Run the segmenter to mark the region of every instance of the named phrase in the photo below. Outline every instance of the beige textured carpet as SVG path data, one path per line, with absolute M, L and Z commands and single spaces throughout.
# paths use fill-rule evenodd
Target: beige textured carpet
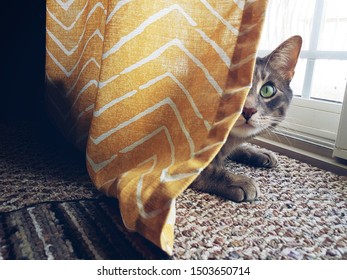
M 127 232 L 121 222 L 117 202 L 102 195 L 92 186 L 85 168 L 84 159 L 68 146 L 54 133 L 45 134 L 48 127 L 29 123 L 10 123 L 0 122 L 0 259 L 168 259 L 166 255 L 137 234 Z M 256 202 L 237 204 L 206 194 L 198 193 L 188 189 L 177 200 L 176 236 L 173 259 L 347 259 L 347 178 L 319 169 L 284 156 L 279 156 L 279 167 L 272 169 L 258 169 L 227 162 L 227 168 L 241 174 L 247 174 L 261 184 L 262 195 Z
M 273 169 L 259 169 L 228 162 L 227 168 L 241 174 L 246 174 L 258 181 L 261 187 L 262 195 L 256 202 L 237 204 L 204 194 L 198 194 L 189 189 L 178 201 L 177 206 L 176 241 L 175 258 L 180 259 L 313 259 L 347 259 L 347 178 L 336 175 L 289 158 L 285 156 L 279 156 L 279 166 Z

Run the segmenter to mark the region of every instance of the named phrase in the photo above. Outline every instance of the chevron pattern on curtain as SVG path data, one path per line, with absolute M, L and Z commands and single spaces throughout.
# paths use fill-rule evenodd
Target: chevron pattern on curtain
M 240 112 L 246 95 L 250 87 L 257 47 L 264 18 L 267 0 L 236 0 L 232 1 L 204 0 L 181 1 L 177 0 L 156 1 L 134 0 L 53 0 L 47 1 L 46 38 L 46 103 L 49 114 L 68 140 L 86 153 L 86 162 L 91 179 L 98 189 L 118 199 L 123 220 L 128 229 L 140 233 L 171 255 L 174 239 L 173 230 L 175 219 L 175 198 L 180 195 L 218 153 Z

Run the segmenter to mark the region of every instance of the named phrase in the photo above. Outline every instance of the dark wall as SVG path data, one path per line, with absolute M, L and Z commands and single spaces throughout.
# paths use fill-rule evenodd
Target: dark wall
M 16 1 L 3 1 L 2 7 L 1 28 L 1 33 L 0 52 L 1 56 L 0 65 L 0 119 L 16 120 L 25 119 L 34 119 L 42 116 L 43 105 L 42 98 L 44 87 L 45 44 L 45 0 L 18 0 Z

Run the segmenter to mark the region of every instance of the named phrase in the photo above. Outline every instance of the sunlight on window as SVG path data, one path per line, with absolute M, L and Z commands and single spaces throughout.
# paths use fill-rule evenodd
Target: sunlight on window
M 295 95 L 310 98 L 326 100 L 338 102 L 342 102 L 345 90 L 347 79 L 347 0 L 310 0 L 306 1 L 298 0 L 270 0 L 259 50 L 272 50 L 280 43 L 291 36 L 298 34 L 303 37 L 303 44 L 301 57 L 296 68 L 296 73 L 291 85 Z
M 325 2 L 325 16 L 323 20 L 320 38 L 318 48 L 319 50 L 334 51 L 347 51 L 347 0 L 330 0 Z M 347 70 L 345 67 L 345 73 Z
M 313 98 L 342 102 L 343 100 L 343 93 L 344 93 L 347 80 L 347 60 L 317 60 L 314 71 L 311 96 Z
M 315 4 L 316 0 L 309 0 L 305 1 L 299 0 L 269 0 L 266 18 L 260 43 L 260 49 L 267 50 L 271 50 L 278 46 L 279 43 L 294 35 L 301 35 L 304 39 L 302 49 L 307 51 L 309 48 L 309 40 L 312 28 L 312 24 Z

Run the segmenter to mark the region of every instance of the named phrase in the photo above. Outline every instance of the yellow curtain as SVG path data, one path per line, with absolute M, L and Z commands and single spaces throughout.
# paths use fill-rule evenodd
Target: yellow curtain
M 124 223 L 129 230 L 137 231 L 168 253 L 172 253 L 174 238 L 175 200 L 209 163 L 220 149 L 239 114 L 250 86 L 257 46 L 264 18 L 267 1 L 236 0 L 232 1 L 206 0 L 118 0 L 47 0 L 46 73 L 46 100 L 48 113 L 69 141 L 85 152 L 88 171 L 93 182 L 98 189 L 118 199 Z

